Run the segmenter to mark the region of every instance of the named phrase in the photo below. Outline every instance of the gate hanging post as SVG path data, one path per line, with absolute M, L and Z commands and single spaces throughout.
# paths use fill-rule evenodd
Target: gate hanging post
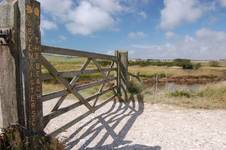
M 0 5 L 0 39 L 0 128 L 8 128 L 10 125 L 18 123 L 18 116 L 17 99 L 18 95 L 17 90 L 17 65 L 18 55 L 17 42 L 17 14 L 18 12 L 12 0 L 7 0 L 9 1 L 6 1 Z
M 35 0 L 19 0 L 19 6 L 21 17 L 20 28 L 21 49 L 23 64 L 23 77 L 24 99 L 26 106 L 25 105 L 26 117 L 26 127 L 31 131 L 38 134 L 43 132 L 43 110 L 41 98 L 42 94 L 41 71 L 41 65 L 40 61 L 41 51 L 41 46 L 40 23 L 40 3 Z

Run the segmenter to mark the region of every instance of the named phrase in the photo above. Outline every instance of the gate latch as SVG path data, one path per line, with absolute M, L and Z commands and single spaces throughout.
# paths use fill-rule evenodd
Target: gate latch
M 10 28 L 0 28 L 0 45 L 8 45 L 11 40 L 12 36 L 12 32 Z

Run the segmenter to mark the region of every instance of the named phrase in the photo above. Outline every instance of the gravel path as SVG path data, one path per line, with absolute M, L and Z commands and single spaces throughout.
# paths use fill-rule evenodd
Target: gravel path
M 139 103 L 135 97 L 129 104 L 120 103 L 115 100 L 109 103 L 100 109 L 94 114 L 89 115 L 89 111 L 84 107 L 80 107 L 56 118 L 49 123 L 45 130 L 50 135 L 58 137 L 61 141 L 65 143 L 67 149 L 75 149 L 106 150 L 110 149 L 129 150 L 143 150 L 141 149 L 150 150 L 226 150 L 226 111 L 222 110 L 203 110 L 183 109 L 175 107 L 162 105 L 157 105 L 143 104 L 141 99 Z M 51 107 L 55 104 L 53 99 L 53 101 L 44 105 L 44 113 L 48 113 Z M 66 100 L 63 104 L 64 107 L 74 103 L 74 100 Z

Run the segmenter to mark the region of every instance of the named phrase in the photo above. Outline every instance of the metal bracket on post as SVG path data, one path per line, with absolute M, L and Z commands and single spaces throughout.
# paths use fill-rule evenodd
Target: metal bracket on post
M 10 43 L 12 36 L 12 32 L 10 28 L 0 28 L 0 45 L 8 45 Z

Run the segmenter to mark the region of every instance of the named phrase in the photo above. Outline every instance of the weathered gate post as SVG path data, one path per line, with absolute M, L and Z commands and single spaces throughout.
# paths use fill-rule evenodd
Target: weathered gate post
M 20 19 L 21 19 L 20 26 L 21 32 L 20 37 L 21 49 L 23 64 L 23 86 L 25 95 L 24 95 L 26 106 L 26 127 L 34 133 L 41 133 L 43 130 L 43 112 L 41 98 L 42 93 L 41 74 L 41 65 L 40 61 L 41 51 L 41 46 L 40 23 L 40 3 L 35 0 L 19 0 L 19 8 L 21 16 Z
M 129 79 L 128 74 L 128 52 L 126 52 L 116 51 L 117 63 L 117 90 L 118 94 L 122 95 L 121 94 L 121 89 L 124 83 L 124 85 L 125 89 L 123 90 L 127 90 L 128 80 Z
M 17 11 L 18 10 L 14 9 L 14 5 L 12 1 L 9 0 L 4 2 L 4 3 L 0 5 L 0 60 L 0 128 L 6 128 L 8 127 L 12 124 L 18 123 L 17 97 L 16 81 L 17 79 L 16 73 L 17 71 L 16 67 L 17 65 L 17 40 L 16 42 L 17 36 L 17 20 L 16 22 L 17 15 Z

